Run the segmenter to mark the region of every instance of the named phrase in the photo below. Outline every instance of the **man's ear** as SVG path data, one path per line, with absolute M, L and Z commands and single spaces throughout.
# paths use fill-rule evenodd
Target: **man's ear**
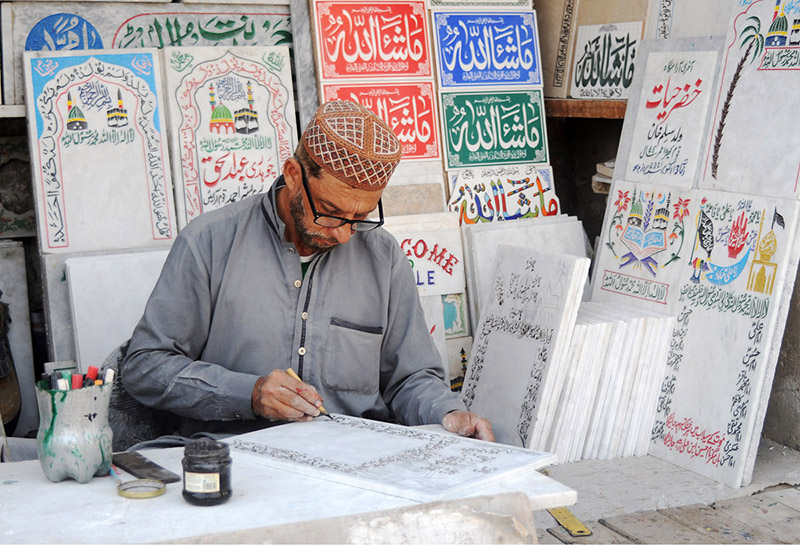
M 291 157 L 284 162 L 283 171 L 284 179 L 288 188 L 294 192 L 302 187 L 302 174 L 299 162 L 295 157 Z

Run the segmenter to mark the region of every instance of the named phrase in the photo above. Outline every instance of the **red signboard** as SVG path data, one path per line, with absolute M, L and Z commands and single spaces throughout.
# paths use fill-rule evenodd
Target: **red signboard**
M 401 142 L 404 159 L 436 159 L 440 157 L 440 150 L 433 84 L 429 82 L 399 83 L 384 82 L 378 83 L 335 84 L 323 85 L 323 95 L 325 101 L 341 99 L 354 101 L 373 111 L 391 127 Z
M 318 59 L 322 79 L 361 78 L 383 77 L 388 78 L 432 77 L 426 13 L 424 1 L 387 2 L 314 1 Z

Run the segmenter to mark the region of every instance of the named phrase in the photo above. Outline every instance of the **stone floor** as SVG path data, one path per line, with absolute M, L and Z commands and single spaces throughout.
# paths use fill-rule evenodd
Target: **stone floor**
M 698 543 L 800 543 L 800 488 L 800 453 L 796 451 L 764 439 L 759 449 L 752 481 L 749 485 L 736 489 L 725 486 L 671 464 L 649 456 L 617 459 L 606 461 L 586 461 L 549 467 L 548 475 L 578 491 L 578 502 L 568 509 L 593 532 L 589 537 L 571 537 L 547 511 L 537 511 L 534 515 L 540 542 L 600 544 L 615 543 Z

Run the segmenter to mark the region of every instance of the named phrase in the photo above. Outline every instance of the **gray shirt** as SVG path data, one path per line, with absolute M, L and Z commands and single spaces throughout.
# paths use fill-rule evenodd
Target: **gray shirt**
M 240 432 L 267 425 L 266 419 L 256 419 L 250 401 L 256 380 L 272 370 L 292 367 L 304 381 L 316 386 L 328 411 L 413 425 L 439 423 L 447 412 L 465 407 L 446 385 L 441 361 L 426 326 L 410 264 L 394 238 L 383 229 L 354 233 L 350 241 L 313 257 L 304 279 L 296 247 L 284 238 L 285 225 L 276 212 L 276 193 L 284 184 L 280 177 L 268 192 L 199 216 L 178 234 L 131 342 L 121 373 L 126 390 L 142 403 L 185 416 L 182 432 Z

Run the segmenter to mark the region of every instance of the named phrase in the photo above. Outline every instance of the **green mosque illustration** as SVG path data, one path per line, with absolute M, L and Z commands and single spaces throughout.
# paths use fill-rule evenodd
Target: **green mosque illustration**
M 118 94 L 117 107 L 107 110 L 107 123 L 109 127 L 116 128 L 124 127 L 128 125 L 128 111 L 124 108 L 121 90 L 118 88 Z
M 789 25 L 783 9 L 781 7 L 783 0 L 776 0 L 776 3 L 772 22 L 768 30 L 765 43 L 766 47 L 782 47 L 787 44 L 789 32 Z
M 67 129 L 73 131 L 79 131 L 88 129 L 88 123 L 85 116 L 79 107 L 74 104 L 70 93 L 68 91 L 67 102 Z
M 252 87 L 250 81 L 247 84 L 248 107 L 237 110 L 232 114 L 230 109 L 222 103 L 221 98 L 218 105 L 215 96 L 215 91 L 213 83 L 209 84 L 209 89 L 211 112 L 211 119 L 209 124 L 209 128 L 211 132 L 219 134 L 230 134 L 234 133 L 249 134 L 258 131 L 259 127 L 258 116 L 257 112 L 253 107 L 254 102 L 252 92 Z

